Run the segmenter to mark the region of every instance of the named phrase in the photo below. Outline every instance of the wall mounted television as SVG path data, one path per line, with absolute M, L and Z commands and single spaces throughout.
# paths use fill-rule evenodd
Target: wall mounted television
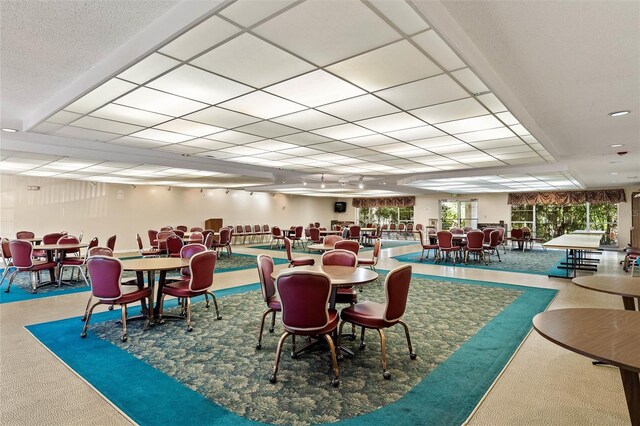
M 338 213 L 342 213 L 346 212 L 347 203 L 345 202 L 335 202 L 334 209 L 335 212 Z

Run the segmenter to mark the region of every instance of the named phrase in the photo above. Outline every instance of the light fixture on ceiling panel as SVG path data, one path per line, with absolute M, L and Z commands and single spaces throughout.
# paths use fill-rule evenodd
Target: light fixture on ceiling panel
M 623 144 L 613 144 L 609 146 L 612 148 L 616 148 L 624 146 Z
M 608 115 L 612 117 L 614 117 L 623 116 L 628 114 L 631 112 L 628 110 L 622 110 L 618 111 L 610 112 Z
M 226 189 L 225 194 L 229 194 L 230 190 L 228 189 Z
M 1 129 L 0 129 L 1 131 L 6 132 L 12 133 L 17 132 L 19 131 L 17 129 L 9 128 L 3 128 Z
M 306 186 L 307 184 L 306 180 L 303 179 L 302 182 L 303 186 Z
M 172 189 L 172 188 L 170 185 L 168 188 L 168 191 L 171 191 Z
M 325 185 L 324 176 L 322 173 L 321 178 L 321 188 L 325 188 Z
M 358 185 L 359 189 L 363 189 L 364 188 L 363 177 L 364 176 L 360 176 L 359 180 L 359 184 Z

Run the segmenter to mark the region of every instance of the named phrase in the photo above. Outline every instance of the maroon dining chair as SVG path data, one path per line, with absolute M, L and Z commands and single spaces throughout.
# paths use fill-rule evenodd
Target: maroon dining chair
M 164 226 L 160 228 L 160 231 L 172 231 L 175 229 L 171 226 Z
M 484 228 L 482 230 L 484 238 L 483 242 L 487 244 L 490 242 L 490 235 L 494 228 Z
M 331 336 L 337 328 L 338 322 L 338 312 L 334 309 L 329 309 L 328 304 L 331 292 L 331 281 L 328 275 L 322 272 L 308 271 L 292 269 L 280 274 L 276 281 L 276 287 L 281 301 L 282 321 L 284 332 L 281 336 L 277 346 L 274 366 L 270 379 L 270 383 L 276 383 L 278 371 L 283 345 L 288 336 L 294 336 L 292 342 L 292 356 L 296 355 L 295 336 L 316 337 L 324 337 L 330 349 L 333 374 L 331 382 L 334 387 L 338 387 L 340 383 L 340 375 L 334 343 Z
M 273 226 L 271 229 L 271 237 L 270 248 L 272 247 L 274 243 L 276 243 L 278 248 L 280 248 L 280 243 L 284 241 L 284 236 L 279 226 Z
M 442 261 L 442 256 L 443 252 L 447 258 L 453 252 L 453 265 L 455 265 L 457 258 L 461 251 L 461 247 L 459 246 L 453 245 L 453 235 L 451 231 L 442 230 L 437 232 L 438 248 L 438 254 L 436 259 L 436 263 Z
M 271 275 L 274 269 L 274 263 L 272 257 L 264 254 L 257 255 L 257 266 L 259 279 L 261 287 L 261 291 L 263 299 L 267 306 L 267 309 L 262 313 L 261 322 L 256 349 L 261 349 L 262 347 L 261 343 L 263 335 L 264 326 L 266 318 L 270 313 L 272 314 L 271 323 L 269 330 L 270 334 L 274 332 L 276 315 L 277 312 L 281 312 L 281 303 L 278 295 L 277 294 L 274 281 Z
M 217 241 L 213 241 L 212 248 L 214 250 L 221 256 L 223 250 L 227 249 L 227 254 L 230 258 L 231 254 L 230 242 L 231 240 L 231 231 L 228 227 L 224 227 L 219 229 L 219 238 Z
M 340 347 L 342 329 L 345 323 L 350 323 L 361 328 L 360 348 L 362 349 L 366 346 L 364 341 L 365 329 L 376 329 L 380 337 L 383 375 L 384 379 L 390 379 L 391 375 L 387 369 L 386 340 L 383 330 L 401 323 L 405 331 L 410 359 L 415 360 L 417 356 L 412 347 L 408 325 L 402 319 L 406 309 L 407 300 L 411 279 L 412 269 L 411 265 L 404 265 L 390 271 L 385 280 L 384 286 L 386 297 L 385 303 L 367 301 L 342 309 L 340 316 L 341 320 L 338 335 L 338 347 Z
M 324 237 L 323 244 L 329 246 L 334 246 L 336 242 L 344 240 L 343 239 L 343 237 L 338 235 L 326 235 L 328 236 Z
M 170 230 L 172 231 L 162 231 L 158 232 L 156 242 L 157 240 L 157 247 L 162 253 L 166 253 L 167 248 L 166 243 L 166 241 L 170 236 L 175 235 L 174 231 Z
M 30 231 L 18 231 L 16 234 L 16 239 L 30 239 L 35 238 L 35 233 Z
M 484 244 L 483 249 L 484 253 L 488 255 L 488 260 L 490 263 L 491 254 L 496 253 L 500 263 L 501 261 L 499 250 L 500 243 L 500 230 L 494 229 L 490 234 L 489 244 Z
M 334 249 L 342 249 L 350 251 L 358 255 L 359 250 L 360 246 L 359 242 L 354 240 L 341 240 L 334 243 Z
M 15 266 L 14 266 L 9 244 L 9 239 L 5 238 L 0 238 L 0 255 L 2 258 L 4 269 L 2 276 L 0 280 L 0 286 L 1 286 L 5 278 L 11 270 L 15 270 Z
M 89 308 L 81 335 L 82 338 L 86 337 L 88 328 L 94 308 L 102 303 L 111 307 L 118 305 L 121 307 L 121 319 L 123 330 L 121 338 L 123 342 L 128 340 L 127 331 L 127 307 L 130 303 L 141 302 L 141 306 L 144 299 L 148 299 L 148 306 L 151 307 L 153 294 L 152 287 L 141 287 L 129 292 L 125 292 L 121 281 L 123 269 L 123 264 L 119 259 L 108 256 L 95 255 L 90 257 L 87 261 L 87 267 L 91 282 L 91 295 L 99 300 Z M 144 330 L 148 328 L 148 325 L 153 324 L 153 309 L 148 309 L 149 317 L 145 322 Z
M 185 232 L 187 231 L 183 231 L 179 229 L 177 229 L 173 231 L 175 235 L 179 236 L 180 238 L 184 238 L 185 236 Z
M 348 239 L 353 240 L 355 240 L 359 242 L 361 238 L 361 227 L 358 225 L 353 225 L 349 227 L 349 234 Z
M 295 232 L 288 238 L 292 241 L 294 247 L 302 242 L 303 237 L 304 227 L 302 226 L 297 226 L 294 228 Z
M 45 234 L 42 238 L 42 243 L 47 245 L 52 244 L 57 244 L 58 240 L 66 234 L 58 232 L 54 233 Z M 46 250 L 42 250 L 35 247 L 32 253 L 32 256 L 39 259 L 46 259 L 53 258 L 52 253 Z M 55 261 L 58 259 L 52 259 Z
M 115 247 L 117 235 L 113 235 L 107 239 L 107 247 L 111 249 L 113 251 L 115 251 Z
M 320 234 L 320 230 L 317 228 L 309 228 L 309 233 L 308 244 L 317 244 L 322 243 L 323 240 Z
M 165 296 L 172 296 L 183 299 L 186 304 L 186 314 L 187 332 L 193 331 L 191 324 L 191 298 L 203 295 L 211 295 L 216 311 L 216 319 L 220 320 L 223 317 L 220 315 L 216 297 L 211 290 L 214 280 L 214 274 L 217 258 L 217 252 L 206 250 L 195 254 L 190 258 L 189 265 L 189 277 L 182 280 L 165 285 L 162 289 L 162 293 L 159 311 L 159 322 L 163 324 L 163 308 Z M 210 303 L 207 297 L 205 306 L 209 309 Z
M 464 262 L 466 265 L 470 252 L 474 255 L 479 256 L 482 261 L 486 263 L 484 253 L 484 233 L 481 231 L 471 231 L 467 233 L 467 243 L 464 249 Z
M 86 262 L 90 257 L 95 256 L 102 256 L 113 257 L 113 251 L 107 247 L 101 247 L 97 245 L 98 241 L 98 237 L 94 237 L 91 241 L 87 251 L 85 265 L 85 271 L 86 269 Z M 90 291 L 89 299 L 86 306 L 84 315 L 81 318 L 82 322 L 86 320 L 93 296 Z M 84 275 L 88 276 L 88 271 L 86 271 Z M 90 244 L 95 241 L 95 246 Z M 112 310 L 114 306 L 110 306 L 110 310 Z
M 262 242 L 264 236 L 261 225 L 257 224 L 256 223 L 253 227 L 253 232 L 256 241 Z
M 203 233 L 204 239 L 203 244 L 207 249 L 211 249 L 214 241 L 214 235 L 213 231 L 209 231 L 209 232 L 204 231 Z
M 150 257 L 159 257 L 162 253 L 162 251 L 156 248 L 152 248 L 148 250 L 145 250 L 143 244 L 140 234 L 136 234 L 136 240 L 138 248 L 139 253 L 143 258 Z
M 326 251 L 321 257 L 321 264 L 328 266 L 341 266 L 356 267 L 358 262 L 357 255 L 351 251 L 340 249 L 333 249 L 335 250 Z M 336 289 L 335 303 L 354 304 L 358 302 L 357 293 L 353 286 L 347 287 L 340 287 Z
M 238 243 L 238 238 L 239 240 L 241 236 L 242 238 L 242 244 L 244 244 L 246 237 L 244 233 L 244 226 L 242 225 L 236 225 L 234 234 L 235 242 Z
M 250 245 L 253 242 L 255 235 L 253 231 L 253 227 L 252 226 L 247 224 L 247 225 L 244 226 L 244 229 L 245 239 L 248 237 Z M 245 240 L 244 241 L 243 239 L 243 245 L 245 242 Z
M 285 237 L 284 239 L 287 256 L 289 263 L 289 267 L 303 266 L 308 265 L 315 265 L 315 260 L 311 257 L 293 257 L 292 252 L 292 241 L 288 238 Z
M 357 267 L 364 266 L 368 266 L 374 271 L 376 271 L 375 267 L 378 263 L 378 259 L 381 247 L 381 241 L 379 238 L 375 240 L 374 244 L 371 258 L 357 258 Z
M 148 230 L 148 235 L 150 246 L 154 249 L 158 249 L 158 231 L 154 230 Z
M 80 249 L 72 249 L 70 250 L 61 250 L 58 262 L 59 269 L 58 274 L 58 288 L 63 283 L 62 278 L 64 269 L 72 268 L 70 280 L 73 280 L 73 273 L 76 268 L 87 286 L 90 286 L 84 273 L 84 269 L 86 259 L 80 255 Z M 57 244 L 80 244 L 79 239 L 74 236 L 69 235 L 65 235 L 58 240 Z
M 187 232 L 188 228 L 187 226 L 183 225 L 179 225 L 177 226 L 176 226 L 175 230 L 179 230 L 183 232 Z
M 203 232 L 204 229 L 201 227 L 195 226 L 197 227 L 191 227 L 189 231 L 192 232 Z M 186 229 L 185 230 L 186 232 Z
M 182 238 L 175 234 L 170 236 L 166 239 L 166 243 L 167 253 L 168 257 L 172 257 L 179 258 L 180 256 L 180 251 L 184 244 Z
M 426 236 L 426 241 L 422 230 L 417 230 L 418 235 L 419 233 L 420 243 L 422 248 L 421 255 L 419 261 L 422 262 L 429 257 L 430 252 L 433 250 L 434 254 L 434 258 L 437 258 L 437 255 L 439 247 L 438 244 L 431 244 L 428 236 Z M 427 252 L 427 257 L 424 256 L 425 251 Z
M 15 239 L 9 242 L 9 248 L 13 261 L 13 265 L 15 269 L 10 278 L 8 286 L 4 293 L 9 293 L 13 281 L 16 275 L 20 273 L 27 272 L 31 272 L 31 279 L 32 293 L 37 293 L 37 289 L 39 284 L 39 271 L 49 270 L 51 283 L 55 283 L 55 268 L 58 264 L 54 261 L 33 260 L 33 245 L 28 241 Z
M 190 259 L 192 257 L 196 254 L 202 252 L 207 251 L 207 247 L 203 244 L 193 243 L 192 244 L 188 244 L 182 247 L 180 251 L 180 258 L 186 259 Z M 188 266 L 183 268 L 182 268 L 181 272 L 182 276 L 186 278 L 190 276 L 190 271 Z
M 202 233 L 200 232 L 194 232 L 189 236 L 190 243 L 201 244 L 205 243 L 204 242 L 204 237 Z

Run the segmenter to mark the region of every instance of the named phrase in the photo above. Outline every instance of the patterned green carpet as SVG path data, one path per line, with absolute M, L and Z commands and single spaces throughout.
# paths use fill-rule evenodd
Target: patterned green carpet
M 565 250 L 551 250 L 513 251 L 507 250 L 506 252 L 500 251 L 501 262 L 499 262 L 496 255 L 491 255 L 491 262 L 487 265 L 478 260 L 474 260 L 469 257 L 469 263 L 456 263 L 454 267 L 464 267 L 493 270 L 511 272 L 517 272 L 533 274 L 547 275 L 550 269 L 554 267 L 565 255 Z M 401 262 L 416 263 L 420 263 L 420 252 L 416 252 L 392 257 Z M 432 252 L 429 258 L 427 258 L 421 263 L 426 264 L 435 264 L 434 256 Z M 449 260 L 438 264 L 445 266 L 451 266 L 453 261 Z
M 400 325 L 386 331 L 387 339 L 388 367 L 393 379 L 384 381 L 381 372 L 378 334 L 371 330 L 365 336 L 367 347 L 362 351 L 358 350 L 359 341 L 345 340 L 345 345 L 356 352 L 355 358 L 345 358 L 340 364 L 342 384 L 335 390 L 330 384 L 330 362 L 328 352 L 320 346 L 293 359 L 287 354 L 291 347 L 290 340 L 285 345 L 277 383 L 271 385 L 269 378 L 274 360 L 275 350 L 282 327 L 277 321 L 275 334 L 265 333 L 262 350 L 255 349 L 260 316 L 265 307 L 258 290 L 219 298 L 222 321 L 216 321 L 214 308 L 205 309 L 201 302 L 193 306 L 194 331 L 187 334 L 184 322 L 168 322 L 143 333 L 139 322 L 128 328 L 129 342 L 119 342 L 121 330 L 112 320 L 91 326 L 96 335 L 125 350 L 211 400 L 242 417 L 266 423 L 299 425 L 333 422 L 371 412 L 399 400 L 523 292 L 515 289 L 463 284 L 439 279 L 416 278 L 412 282 L 405 320 L 409 325 L 417 359 L 410 360 L 403 330 Z M 384 301 L 383 285 L 375 283 L 364 287 L 358 299 Z

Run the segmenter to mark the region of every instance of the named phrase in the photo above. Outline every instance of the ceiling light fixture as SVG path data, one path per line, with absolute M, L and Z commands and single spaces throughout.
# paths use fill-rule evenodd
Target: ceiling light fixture
M 204 191 L 204 189 L 202 188 L 200 188 L 200 193 L 203 193 Z
M 255 192 L 250 192 L 251 197 L 254 193 Z
M 626 115 L 630 113 L 630 111 L 628 110 L 622 110 L 618 111 L 610 112 L 608 115 L 612 117 L 616 117 Z
M 1 131 L 5 132 L 14 133 L 19 131 L 17 129 L 9 128 L 2 128 Z
M 611 172 L 611 175 L 617 175 L 620 173 L 616 172 Z
M 359 189 L 363 189 L 364 187 L 363 180 L 363 176 L 360 176 L 359 181 L 359 186 L 358 184 Z
M 226 189 L 225 193 L 228 194 L 229 194 L 230 190 L 228 189 Z
M 172 189 L 172 188 L 170 185 L 168 188 L 168 191 L 171 191 Z
M 307 183 L 303 178 L 303 183 L 302 181 L 304 187 L 305 185 L 306 187 Z
M 322 173 L 321 178 L 321 188 L 325 188 L 325 185 L 324 176 Z
M 612 148 L 616 148 L 624 146 L 623 144 L 613 144 L 609 146 Z
M 137 188 L 136 187 L 136 185 L 132 184 L 131 187 L 133 189 Z

